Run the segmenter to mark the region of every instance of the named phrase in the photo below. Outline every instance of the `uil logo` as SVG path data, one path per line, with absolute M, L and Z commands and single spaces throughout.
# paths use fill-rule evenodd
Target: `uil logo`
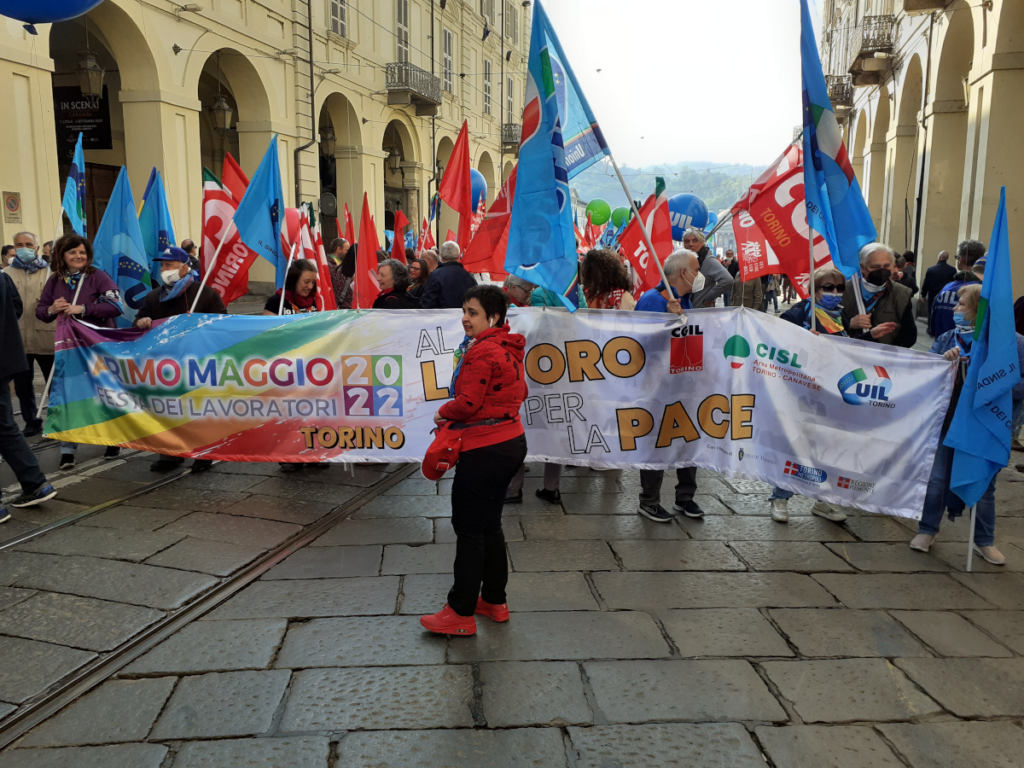
M 724 347 L 723 352 L 724 356 L 733 369 L 740 369 L 744 364 L 751 353 L 751 349 L 748 341 L 742 335 L 734 335 L 728 339 Z
M 869 404 L 874 407 L 887 408 L 894 408 L 895 404 L 888 399 L 893 386 L 892 379 L 883 366 L 873 366 L 867 369 L 857 369 L 844 375 L 838 382 L 838 388 L 845 402 L 852 405 L 860 405 Z

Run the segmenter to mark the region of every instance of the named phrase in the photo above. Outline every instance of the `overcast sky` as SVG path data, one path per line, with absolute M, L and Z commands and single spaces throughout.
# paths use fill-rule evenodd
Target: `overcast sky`
M 635 166 L 683 160 L 767 164 L 774 160 L 792 139 L 793 127 L 801 123 L 800 34 L 800 0 L 544 0 L 544 5 L 571 65 L 618 162 Z M 818 9 L 812 0 L 812 14 L 819 25 Z

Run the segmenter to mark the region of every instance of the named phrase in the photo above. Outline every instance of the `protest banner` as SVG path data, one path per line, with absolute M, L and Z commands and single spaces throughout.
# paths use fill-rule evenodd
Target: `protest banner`
M 821 338 L 787 322 L 746 309 L 692 310 L 683 324 L 655 313 L 510 309 L 511 327 L 528 338 L 524 367 L 530 391 L 521 411 L 531 460 L 605 468 L 668 468 L 693 465 L 734 476 L 765 481 L 810 497 L 880 513 L 918 518 L 952 385 L 953 365 L 938 355 L 845 339 Z M 192 315 L 170 318 L 147 331 L 99 329 L 77 321 L 60 320 L 54 388 L 46 428 L 47 435 L 65 441 L 125 445 L 158 453 L 235 461 L 411 462 L 420 460 L 430 442 L 434 414 L 449 394 L 454 352 L 463 337 L 458 310 L 345 311 L 278 317 Z

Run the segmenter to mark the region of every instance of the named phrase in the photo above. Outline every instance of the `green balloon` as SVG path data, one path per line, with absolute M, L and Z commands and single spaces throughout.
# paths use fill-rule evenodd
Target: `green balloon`
M 616 227 L 620 227 L 624 221 L 628 220 L 630 213 L 630 209 L 626 207 L 620 207 L 613 210 L 611 216 L 611 221 Z
M 591 216 L 591 223 L 596 226 L 602 225 L 608 222 L 611 216 L 611 210 L 610 206 L 605 200 L 599 199 L 595 199 L 588 204 L 586 211 Z

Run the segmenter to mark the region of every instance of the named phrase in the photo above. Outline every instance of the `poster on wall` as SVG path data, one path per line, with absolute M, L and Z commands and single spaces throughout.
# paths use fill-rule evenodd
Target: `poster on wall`
M 97 101 L 84 97 L 79 86 L 54 86 L 53 91 L 56 132 L 59 160 L 70 163 L 79 132 L 83 134 L 83 149 L 88 150 L 113 150 L 108 86 L 104 86 L 102 97 Z

